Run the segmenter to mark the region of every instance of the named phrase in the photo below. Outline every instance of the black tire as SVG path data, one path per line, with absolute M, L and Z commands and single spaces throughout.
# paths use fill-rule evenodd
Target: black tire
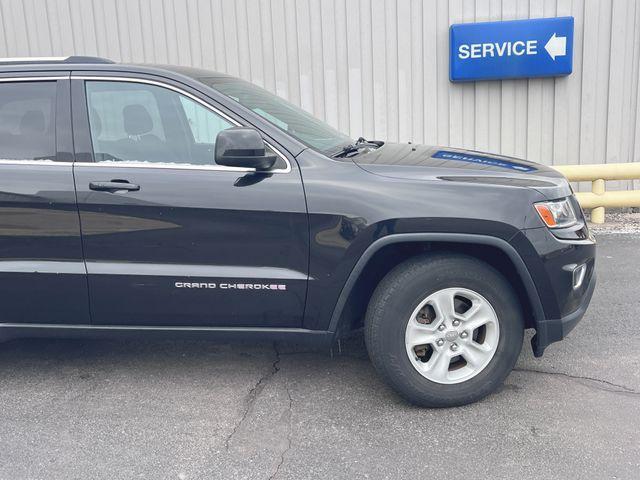
M 517 296 L 504 277 L 491 266 L 473 257 L 457 254 L 436 253 L 414 257 L 397 266 L 385 276 L 376 289 L 369 303 L 365 321 L 365 341 L 370 358 L 376 369 L 382 377 L 394 390 L 411 403 L 426 407 L 453 407 L 478 401 L 496 390 L 512 370 L 522 348 L 524 325 L 523 316 Z M 414 309 L 430 294 L 449 287 L 462 287 L 479 293 L 491 304 L 498 318 L 500 334 L 494 356 L 483 370 L 473 377 L 463 382 L 452 384 L 436 383 L 421 375 L 412 364 L 405 347 L 405 329 Z

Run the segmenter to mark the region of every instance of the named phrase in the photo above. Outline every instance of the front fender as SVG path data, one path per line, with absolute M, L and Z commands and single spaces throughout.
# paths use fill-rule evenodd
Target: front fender
M 460 233 L 402 233 L 400 234 L 391 234 L 374 241 L 364 252 L 356 263 L 342 289 L 332 314 L 329 327 L 329 331 L 337 335 L 339 322 L 344 308 L 351 292 L 368 262 L 381 248 L 394 243 L 427 242 L 466 244 L 490 246 L 499 249 L 509 258 L 518 274 L 523 285 L 532 309 L 533 324 L 537 325 L 545 319 L 544 310 L 535 284 L 521 256 L 509 242 L 500 238 L 484 235 Z

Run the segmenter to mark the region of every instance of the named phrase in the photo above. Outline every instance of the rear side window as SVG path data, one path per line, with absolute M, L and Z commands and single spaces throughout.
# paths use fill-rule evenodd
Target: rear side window
M 55 124 L 56 82 L 28 82 L 0 83 L 0 159 L 19 160 L 55 160 L 56 156 L 55 139 Z

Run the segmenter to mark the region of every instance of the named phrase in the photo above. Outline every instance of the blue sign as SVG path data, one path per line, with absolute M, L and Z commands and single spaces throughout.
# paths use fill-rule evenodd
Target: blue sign
M 450 26 L 450 79 L 452 82 L 531 77 L 563 76 L 572 73 L 574 20 L 571 16 L 539 19 L 463 24 L 455 24 Z
M 519 163 L 487 156 L 475 155 L 441 150 L 436 152 L 432 156 L 432 158 L 438 158 L 448 160 L 452 160 L 504 168 L 524 172 L 536 171 L 535 167 Z

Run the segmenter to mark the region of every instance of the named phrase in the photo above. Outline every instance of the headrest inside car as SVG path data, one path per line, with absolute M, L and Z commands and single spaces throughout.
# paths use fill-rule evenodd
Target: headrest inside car
M 124 128 L 127 135 L 134 136 L 146 134 L 153 130 L 153 122 L 151 116 L 144 106 L 137 104 L 132 105 L 128 105 L 123 108 Z
M 40 110 L 29 110 L 22 116 L 19 127 L 20 134 L 24 134 L 43 133 L 45 129 L 45 120 L 44 113 Z

